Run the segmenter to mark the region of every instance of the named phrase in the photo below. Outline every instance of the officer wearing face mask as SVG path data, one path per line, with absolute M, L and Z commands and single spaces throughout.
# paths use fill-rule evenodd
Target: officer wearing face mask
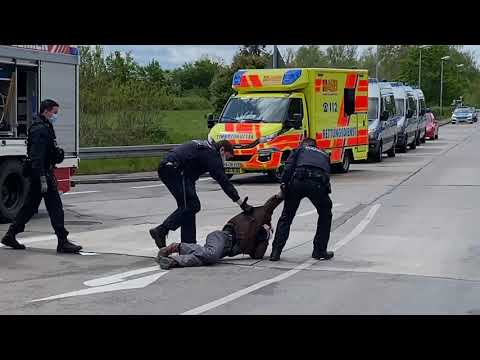
M 224 162 L 233 156 L 233 146 L 227 141 L 214 142 L 194 140 L 176 147 L 167 154 L 160 164 L 158 171 L 159 176 L 177 202 L 177 209 L 160 225 L 150 230 L 150 234 L 159 249 L 166 247 L 166 239 L 168 232 L 181 228 L 181 243 L 196 243 L 196 214 L 200 211 L 201 205 L 196 192 L 195 183 L 202 174 L 209 172 L 212 178 L 218 182 L 226 195 L 239 205 L 243 211 L 250 213 L 254 208 L 247 203 L 248 196 L 242 202 L 237 191 L 226 176 L 224 169 Z
M 64 156 L 63 151 L 57 146 L 55 132 L 51 121 L 56 121 L 59 106 L 57 102 L 48 99 L 43 101 L 40 106 L 40 113 L 29 129 L 27 143 L 27 158 L 24 164 L 24 175 L 30 179 L 30 189 L 25 203 L 1 241 L 4 245 L 21 250 L 26 248 L 16 240 L 16 235 L 24 231 L 26 225 L 36 211 L 43 198 L 52 224 L 58 239 L 57 252 L 62 253 L 77 253 L 83 248 L 72 243 L 67 239 L 68 233 L 64 226 L 64 214 L 62 202 L 59 195 L 54 170 L 55 165 L 62 162 Z

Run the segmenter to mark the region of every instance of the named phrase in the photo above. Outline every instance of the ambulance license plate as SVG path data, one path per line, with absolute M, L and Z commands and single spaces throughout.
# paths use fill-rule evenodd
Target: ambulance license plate
M 224 163 L 225 173 L 228 174 L 240 174 L 241 172 L 241 161 L 227 161 Z

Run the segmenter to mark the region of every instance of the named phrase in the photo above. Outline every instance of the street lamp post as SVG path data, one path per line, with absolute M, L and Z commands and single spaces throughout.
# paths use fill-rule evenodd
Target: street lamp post
M 377 62 L 376 67 L 376 78 L 378 81 L 379 64 L 380 66 L 381 62 L 385 59 L 385 57 L 383 58 Z
M 421 71 L 422 53 L 422 49 L 426 49 L 432 47 L 429 45 L 422 45 L 420 46 L 419 47 L 420 52 L 419 61 L 419 75 L 418 86 L 421 90 Z
M 463 66 L 464 68 L 464 64 L 460 64 L 456 65 L 457 69 L 457 81 L 458 83 L 458 78 L 459 70 L 458 69 L 462 68 Z
M 442 101 L 443 103 L 443 63 L 451 57 L 449 56 L 445 56 L 441 58 L 441 80 L 440 97 L 440 116 L 444 115 L 443 114 Z

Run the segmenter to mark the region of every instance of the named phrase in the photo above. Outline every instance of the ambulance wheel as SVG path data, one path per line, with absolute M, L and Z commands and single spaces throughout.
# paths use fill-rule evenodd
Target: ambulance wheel
M 349 151 L 346 151 L 343 158 L 342 162 L 337 164 L 333 164 L 331 165 L 331 169 L 333 173 L 347 173 L 349 170 L 350 165 L 351 161 L 351 155 Z
M 285 166 L 283 163 L 277 169 L 269 171 L 268 174 L 271 179 L 276 182 L 280 183 L 282 178 Z
M 25 202 L 29 185 L 27 180 L 22 173 L 22 166 L 21 161 L 9 159 L 0 164 L 0 218 L 9 221 L 13 221 L 13 220 Z

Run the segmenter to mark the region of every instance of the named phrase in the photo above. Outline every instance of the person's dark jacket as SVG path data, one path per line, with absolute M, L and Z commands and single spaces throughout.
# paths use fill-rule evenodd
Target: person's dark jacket
M 274 210 L 284 199 L 276 194 L 266 201 L 264 205 L 259 207 L 255 207 L 252 214 L 248 215 L 243 212 L 237 215 L 228 221 L 224 228 L 230 228 L 233 235 L 233 241 L 234 245 L 229 256 L 235 256 L 239 254 L 247 254 L 254 259 L 262 259 L 268 247 L 268 238 L 265 230 L 262 225 L 266 224 L 271 227 L 271 218 Z
M 167 161 L 178 161 L 185 177 L 195 181 L 204 173 L 209 172 L 212 178 L 218 182 L 225 193 L 235 202 L 240 199 L 237 191 L 226 176 L 221 156 L 217 150 L 205 141 L 190 141 L 174 148 L 168 153 L 165 159 Z
M 27 154 L 31 161 L 31 177 L 36 178 L 50 174 L 55 163 L 55 140 L 56 138 L 53 126 L 50 121 L 46 119 L 43 115 L 39 115 L 30 127 L 27 142 Z
M 285 184 L 289 184 L 291 180 L 296 168 L 301 167 L 317 168 L 323 170 L 328 177 L 330 173 L 330 164 L 329 155 L 323 150 L 308 146 L 303 146 L 292 151 L 285 164 L 284 172 L 282 176 L 281 183 Z

